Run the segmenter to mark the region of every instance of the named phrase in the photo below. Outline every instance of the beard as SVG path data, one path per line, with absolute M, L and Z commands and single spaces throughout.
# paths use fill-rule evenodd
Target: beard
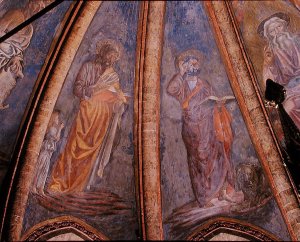
M 185 75 L 192 76 L 198 76 L 200 74 L 200 70 L 198 69 L 194 69 L 192 70 L 187 70 L 185 74 Z
M 274 50 L 278 50 L 285 51 L 290 49 L 293 48 L 294 45 L 295 47 L 296 41 L 294 37 L 291 33 L 287 32 L 282 32 L 281 34 L 274 37 L 271 42 L 272 45 Z

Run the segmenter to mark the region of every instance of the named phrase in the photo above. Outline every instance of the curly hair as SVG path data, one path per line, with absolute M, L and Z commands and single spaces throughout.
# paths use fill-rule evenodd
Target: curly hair
M 97 42 L 96 48 L 97 58 L 102 59 L 100 60 L 108 62 L 111 64 L 115 63 L 120 57 L 120 48 L 116 42 L 112 40 L 108 39 L 109 40 L 102 40 Z
M 196 59 L 199 63 L 203 63 L 202 62 L 204 58 L 203 53 L 196 49 L 189 49 L 187 50 L 182 52 L 177 56 L 175 58 L 175 65 L 176 69 L 179 69 L 179 62 L 181 62 L 181 61 L 185 62 L 191 59 Z

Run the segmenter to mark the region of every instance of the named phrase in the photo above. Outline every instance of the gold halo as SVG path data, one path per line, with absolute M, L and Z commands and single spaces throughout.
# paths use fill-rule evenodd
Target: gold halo
M 179 63 L 180 61 L 184 61 L 187 57 L 193 57 L 198 60 L 199 64 L 203 64 L 202 63 L 204 59 L 204 56 L 202 52 L 196 49 L 191 49 L 184 51 L 178 55 L 175 59 L 175 66 L 178 70 L 179 68 Z

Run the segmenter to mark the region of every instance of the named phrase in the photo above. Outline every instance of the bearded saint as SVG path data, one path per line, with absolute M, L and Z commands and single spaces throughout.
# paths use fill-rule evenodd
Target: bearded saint
M 283 104 L 286 111 L 294 122 L 296 126 L 300 129 L 300 56 L 300 36 L 289 32 L 288 27 L 290 19 L 285 13 L 276 13 L 262 21 L 258 28 L 258 33 L 268 41 L 268 45 L 264 49 L 263 80 L 271 79 L 285 87 L 286 91 L 286 98 Z
M 124 110 L 124 103 L 126 103 L 126 99 L 121 89 L 119 81 L 119 76 L 114 70 L 113 65 L 119 58 L 120 51 L 116 44 L 111 40 L 97 42 L 97 55 L 96 60 L 87 62 L 81 67 L 76 79 L 74 89 L 74 94 L 81 99 L 80 104 L 79 111 L 72 125 L 66 145 L 55 164 L 50 179 L 48 192 L 61 193 L 83 192 L 90 189 L 93 184 L 96 175 L 103 177 L 103 171 L 109 160 L 115 134 L 120 121 L 121 115 Z
M 168 83 L 167 89 L 167 93 L 177 99 L 182 107 L 182 137 L 186 147 L 188 160 L 189 172 L 193 190 L 196 199 L 200 207 L 208 207 L 215 206 L 224 200 L 231 204 L 235 203 L 238 204 L 244 200 L 244 195 L 242 191 L 235 191 L 235 182 L 234 167 L 231 158 L 231 148 L 233 140 L 233 134 L 231 128 L 231 116 L 225 106 L 226 98 L 235 98 L 231 96 L 225 96 L 223 101 L 216 104 L 217 99 L 215 92 L 209 82 L 200 78 L 201 61 L 203 58 L 202 53 L 195 49 L 191 49 L 181 53 L 176 59 L 176 64 L 177 72 Z

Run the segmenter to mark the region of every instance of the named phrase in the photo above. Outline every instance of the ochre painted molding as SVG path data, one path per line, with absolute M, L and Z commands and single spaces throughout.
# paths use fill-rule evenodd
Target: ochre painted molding
M 143 1 L 140 5 L 139 19 L 137 36 L 136 57 L 135 76 L 134 99 L 134 145 L 135 153 L 134 157 L 135 165 L 135 176 L 136 198 L 138 210 L 139 211 L 138 215 L 140 234 L 140 239 L 146 240 L 146 235 L 144 210 L 143 181 L 142 172 L 143 168 L 142 163 L 142 150 L 143 152 L 141 133 L 142 135 L 142 100 L 143 92 L 142 94 L 143 72 L 144 62 L 145 44 L 147 25 L 147 19 L 148 13 L 149 1 Z
M 48 84 L 47 89 L 37 112 L 37 116 L 33 125 L 34 128 L 30 136 L 25 154 L 24 165 L 23 165 L 16 189 L 15 197 L 10 224 L 9 240 L 14 241 L 20 240 L 24 215 L 30 187 L 33 177 L 35 167 L 46 130 L 49 121 L 57 99 L 65 79 L 67 75 L 73 60 L 81 43 L 85 33 L 89 26 L 101 3 L 101 1 L 87 1 L 85 2 L 80 2 L 72 20 L 68 23 L 70 27 L 65 30 L 68 31 L 72 28 L 70 35 L 67 38 L 65 43 L 63 38 L 61 44 L 64 44 L 61 51 L 61 55 L 58 57 L 57 62 Z
M 241 220 L 231 218 L 223 217 L 216 217 L 218 218 L 213 218 L 201 225 L 197 228 L 188 236 L 187 236 L 186 240 L 201 241 L 208 241 L 214 236 L 221 232 L 226 232 L 224 233 L 232 234 L 248 239 L 252 241 L 280 241 L 277 237 L 270 233 L 259 227 Z
M 141 126 L 142 158 L 142 176 L 145 230 L 146 238 L 148 240 L 163 240 L 162 218 L 160 172 L 161 174 L 160 165 L 160 87 L 161 65 L 164 31 L 164 18 L 166 5 L 166 1 L 150 1 L 147 14 L 145 47 L 143 72 L 142 89 L 142 102 L 141 106 L 142 110 Z
M 270 183 L 274 195 L 291 236 L 292 240 L 300 240 L 300 226 L 298 221 L 300 216 L 300 211 L 298 201 L 283 165 L 282 159 L 269 122 L 258 89 L 256 81 L 253 76 L 255 76 L 247 59 L 246 53 L 229 10 L 228 5 L 225 1 L 214 1 L 210 2 L 204 2 L 211 21 L 222 57 L 225 64 L 231 85 L 240 107 L 247 127 L 255 149 Z

